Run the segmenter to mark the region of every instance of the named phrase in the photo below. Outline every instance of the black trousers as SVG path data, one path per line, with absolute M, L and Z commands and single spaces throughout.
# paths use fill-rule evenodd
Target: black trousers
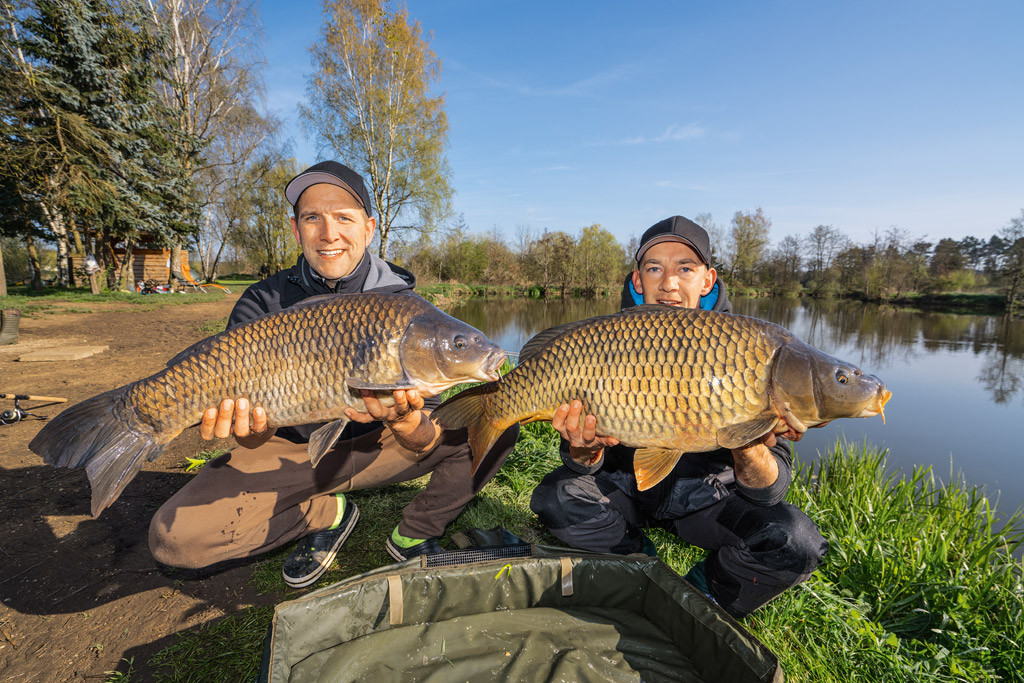
M 706 561 L 706 573 L 711 596 L 733 616 L 739 618 L 746 616 L 788 588 L 806 580 L 820 564 L 829 546 L 811 519 L 794 505 L 783 502 L 770 506 L 756 505 L 730 490 L 720 500 L 698 510 L 667 518 L 659 516 L 662 511 L 678 506 L 654 500 L 629 488 L 620 473 L 599 471 L 592 475 L 582 475 L 560 466 L 544 478 L 532 495 L 531 508 L 555 536 L 569 545 L 592 551 L 625 554 L 641 551 L 644 542 L 643 527 L 654 526 L 670 530 L 684 541 L 709 551 Z

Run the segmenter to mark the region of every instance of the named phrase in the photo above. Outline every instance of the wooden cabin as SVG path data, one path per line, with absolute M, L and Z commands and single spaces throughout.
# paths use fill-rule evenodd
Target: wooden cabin
M 129 287 L 133 287 L 139 280 L 150 281 L 160 284 L 169 283 L 171 269 L 170 259 L 171 249 L 158 246 L 154 241 L 142 235 L 138 244 L 132 249 L 131 260 L 131 274 Z M 73 286 L 88 285 L 88 278 L 84 276 L 84 256 L 71 256 L 72 270 L 71 277 Z M 183 247 L 178 271 L 184 275 L 186 281 L 193 281 L 189 265 L 189 251 Z M 116 247 L 113 252 L 119 260 L 124 258 L 125 251 L 124 247 Z

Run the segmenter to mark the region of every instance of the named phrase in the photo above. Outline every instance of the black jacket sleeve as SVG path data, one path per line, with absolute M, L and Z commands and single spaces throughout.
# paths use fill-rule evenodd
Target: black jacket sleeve
M 571 444 L 566 440 L 561 438 L 559 449 L 560 456 L 564 465 L 571 470 L 579 474 L 593 474 L 600 470 L 603 465 L 608 454 L 608 448 L 606 448 L 602 457 L 598 462 L 590 466 L 586 466 L 576 461 L 571 457 L 569 449 Z
M 739 495 L 753 503 L 766 506 L 775 505 L 783 500 L 792 481 L 792 466 L 791 445 L 789 441 L 781 438 L 777 438 L 777 444 L 769 449 L 776 460 L 778 465 L 778 476 L 775 482 L 766 488 L 751 488 L 743 485 L 737 479 L 735 483 Z

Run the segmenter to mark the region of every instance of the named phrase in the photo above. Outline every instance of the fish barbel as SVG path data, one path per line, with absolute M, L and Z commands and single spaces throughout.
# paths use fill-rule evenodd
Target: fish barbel
M 166 368 L 151 376 L 80 402 L 51 419 L 30 442 L 29 448 L 54 466 L 85 467 L 92 489 L 92 514 L 96 516 L 114 501 L 147 460 L 154 460 L 179 433 L 200 421 L 203 411 L 227 398 L 245 397 L 266 411 L 269 428 L 329 422 L 310 436 L 309 451 L 313 466 L 334 445 L 348 421 L 343 411 L 347 407 L 366 412 L 360 389 L 381 392 L 381 403 L 393 406 L 393 389 L 416 389 L 428 397 L 460 382 L 496 379 L 505 354 L 476 329 L 445 314 L 425 300 L 409 294 L 365 293 L 317 296 L 285 310 L 260 317 L 197 343 L 170 360 Z
M 813 348 L 779 325 L 744 316 L 652 304 L 551 328 L 535 336 L 522 348 L 519 365 L 498 381 L 463 391 L 439 406 L 431 416 L 446 429 L 467 427 L 476 468 L 502 431 L 517 422 L 550 421 L 559 406 L 580 398 L 585 414 L 595 414 L 600 435 L 616 437 L 623 445 L 635 447 L 634 466 L 639 490 L 646 490 L 665 478 L 684 453 L 741 447 L 771 432 L 799 439 L 806 430 L 843 417 L 867 417 L 880 414 L 891 394 L 879 379 Z

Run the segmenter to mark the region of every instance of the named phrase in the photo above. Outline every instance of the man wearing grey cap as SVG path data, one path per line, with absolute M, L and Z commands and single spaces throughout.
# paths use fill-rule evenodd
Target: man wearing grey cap
M 463 434 L 439 430 L 428 414 L 440 401 L 413 390 L 394 391 L 395 405 L 387 409 L 369 392 L 364 392 L 365 414 L 347 408 L 350 424 L 315 469 L 311 467 L 306 444 L 319 424 L 269 429 L 264 410 L 243 396 L 206 409 L 199 430 L 204 439 L 235 437 L 240 447 L 208 464 L 156 512 L 150 526 L 149 546 L 156 560 L 173 567 L 200 568 L 256 555 L 298 540 L 282 569 L 285 582 L 297 589 L 313 584 L 327 569 L 358 521 L 359 511 L 343 492 L 412 480 L 431 473 L 429 484 L 405 508 L 400 521 L 383 544 L 396 561 L 443 551 L 436 539 L 499 468 L 513 447 L 518 430 L 512 427 L 503 437 L 479 472 L 472 476 L 472 456 Z M 262 315 L 282 310 L 311 297 L 333 293 L 412 292 L 416 280 L 411 273 L 368 252 L 376 226 L 363 177 L 343 164 L 327 160 L 308 168 L 289 182 L 284 193 L 294 209 L 291 227 L 303 253 L 295 265 L 247 288 L 234 307 L 228 321 L 228 329 Z
M 656 554 L 653 544 L 643 533 L 643 527 L 667 528 L 685 541 L 708 550 L 707 557 L 694 566 L 685 577 L 736 617 L 744 617 L 789 587 L 808 579 L 829 547 L 813 522 L 801 510 L 783 501 L 792 478 L 789 442 L 769 435 L 744 447 L 684 455 L 666 479 L 646 491 L 638 491 L 632 462 L 634 449 L 621 446 L 615 438 L 599 436 L 600 428 L 594 415 L 584 415 L 580 400 L 557 408 L 551 424 L 563 436 L 560 449 L 563 465 L 546 476 L 532 494 L 531 508 L 555 536 L 574 546 L 599 552 Z M 706 230 L 680 215 L 656 223 L 643 234 L 636 256 L 636 267 L 623 286 L 622 308 L 655 303 L 730 313 L 731 305 L 710 261 L 710 243 Z

